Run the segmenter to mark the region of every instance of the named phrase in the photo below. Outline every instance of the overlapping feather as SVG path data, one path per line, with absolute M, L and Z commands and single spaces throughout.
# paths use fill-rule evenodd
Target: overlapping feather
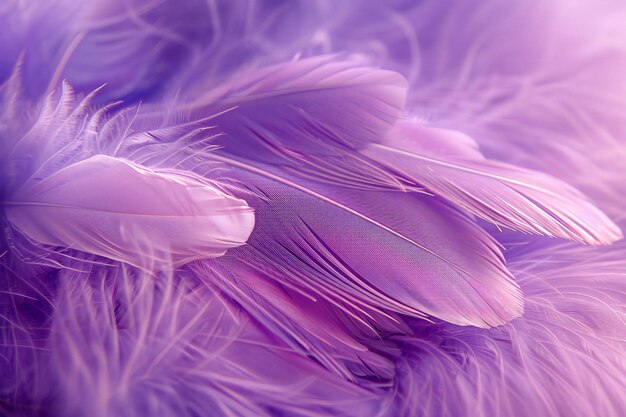
M 92 66 L 94 55 L 116 69 L 114 86 L 100 97 L 149 98 L 154 103 L 115 113 L 112 107 L 93 110 L 87 100 L 76 107 L 68 86 L 59 101 L 54 94 L 38 108 L 15 112 L 15 88 L 2 103 L 2 201 L 21 188 L 35 190 L 97 160 L 162 184 L 196 187 L 233 203 L 245 199 L 258 215 L 249 243 L 213 261 L 195 261 L 173 273 L 168 261 L 148 273 L 116 262 L 95 263 L 91 253 L 58 251 L 55 263 L 42 262 L 50 255 L 34 237 L 65 246 L 86 236 L 78 229 L 57 233 L 62 224 L 45 224 L 56 217 L 41 216 L 30 237 L 3 215 L 1 311 L 2 358 L 12 366 L 1 374 L 2 409 L 16 415 L 38 412 L 48 398 L 55 398 L 51 412 L 73 415 L 203 414 L 238 415 L 436 415 L 619 414 L 623 405 L 615 394 L 621 378 L 619 331 L 622 325 L 619 250 L 585 261 L 591 249 L 559 249 L 532 238 L 507 243 L 508 231 L 495 235 L 511 246 L 541 242 L 526 253 L 505 252 L 528 297 L 526 317 L 492 330 L 458 325 L 498 326 L 521 313 L 520 293 L 496 243 L 465 211 L 506 228 L 604 245 L 622 237 L 619 229 L 579 193 L 546 175 L 484 159 L 467 136 L 415 126 L 392 126 L 403 111 L 405 81 L 395 73 L 371 69 L 338 56 L 293 61 L 261 71 L 241 71 L 265 53 L 264 62 L 344 48 L 365 53 L 421 83 L 408 97 L 412 107 L 477 134 L 497 132 L 500 114 L 527 105 L 526 84 L 513 75 L 502 78 L 502 91 L 483 79 L 473 85 L 473 66 L 509 71 L 509 61 L 496 62 L 474 44 L 465 58 L 458 53 L 481 27 L 496 35 L 517 21 L 505 13 L 500 24 L 475 26 L 492 13 L 501 16 L 499 6 L 483 6 L 475 15 L 459 4 L 444 14 L 434 1 L 410 5 L 381 4 L 375 19 L 355 12 L 373 5 L 366 1 L 327 8 L 319 2 L 259 7 L 273 12 L 257 22 L 258 10 L 251 9 L 242 30 L 236 30 L 241 3 L 190 8 L 217 21 L 226 15 L 233 25 L 212 27 L 213 38 L 207 50 L 178 54 L 176 14 L 137 13 L 136 3 L 116 2 L 107 10 L 121 11 L 119 25 L 73 25 L 67 36 L 45 26 L 51 41 L 27 58 L 30 71 L 49 56 L 51 44 L 62 46 L 51 84 L 65 75 L 87 89 L 98 87 L 107 72 Z M 184 246 L 187 229 L 169 233 L 140 226 L 142 238 L 153 236 L 183 248 L 177 263 L 214 253 L 213 248 Z M 77 248 L 133 264 L 138 253 L 115 254 L 108 246 L 90 242 Z M 497 136 L 477 135 L 492 154 L 516 163 L 518 155 L 503 155 Z M 150 67 L 170 52 L 192 65 L 173 77 L 175 65 Z M 547 7 L 528 4 L 515 8 L 539 18 Z M 12 123 L 13 114 L 40 114 L 37 122 Z M 94 206 L 107 206 L 106 194 L 84 193 Z M 498 57 L 527 44 L 514 37 L 516 47 L 489 48 Z M 166 11 L 177 2 L 148 3 L 148 10 Z M 135 34 L 117 43 L 114 31 L 122 27 Z M 597 192 L 598 168 L 583 189 Z M 303 16 L 327 15 L 323 29 Z M 117 66 L 121 55 L 137 58 L 137 65 Z M 33 77 L 27 86 L 48 85 L 50 77 Z M 154 80 L 166 73 L 171 87 L 157 88 Z M 69 217 L 64 225 L 92 224 L 79 216 Z M 466 99 L 476 85 L 481 91 L 478 104 Z M 163 203 L 150 197 L 140 202 L 148 210 Z M 552 119 L 575 113 L 548 107 Z M 536 166 L 567 178 L 540 158 Z M 161 48 L 145 50 L 145 40 L 159 39 Z M 86 175 L 78 189 L 95 189 Z M 83 45 L 75 29 L 91 32 Z M 130 203 L 141 195 L 129 184 Z M 549 122 L 531 115 L 544 132 Z M 443 46 L 448 38 L 460 43 L 457 49 Z M 528 64 L 533 51 L 520 48 Z M 82 199 L 73 195 L 65 201 L 75 205 Z M 164 91 L 169 101 L 153 100 Z M 478 111 L 487 103 L 495 113 Z M 250 51 L 244 59 L 232 51 Z M 238 76 L 224 83 L 225 73 Z M 17 54 L 9 47 L 8 62 Z
M 231 169 L 221 174 L 246 186 L 248 198 L 257 213 L 257 229 L 245 249 L 230 254 L 237 257 L 238 268 L 251 267 L 284 284 L 311 292 L 311 286 L 332 299 L 342 298 L 355 291 L 363 293 L 357 303 L 377 307 L 420 316 L 426 313 L 460 324 L 491 326 L 504 323 L 521 313 L 521 297 L 505 267 L 497 245 L 472 221 L 443 206 L 441 215 L 434 212 L 439 203 L 429 197 L 407 194 L 403 183 L 406 179 L 384 170 L 377 164 L 358 153 L 356 149 L 384 135 L 398 116 L 403 104 L 402 83 L 395 74 L 365 68 L 357 63 L 337 63 L 331 58 L 317 58 L 283 66 L 249 76 L 253 81 L 241 83 L 248 87 L 227 86 L 205 96 L 217 102 L 189 104 L 194 113 L 204 109 L 197 117 L 217 114 L 206 122 L 224 131 L 223 136 L 210 139 L 213 148 L 195 159 L 222 163 Z M 145 165 L 161 159 L 162 128 L 153 132 L 135 133 L 127 142 L 142 148 L 136 155 Z M 468 236 L 463 247 L 455 242 L 451 230 Z M 316 272 L 302 273 L 314 269 L 320 255 L 329 264 Z M 344 166 L 346 175 L 330 176 L 332 168 Z M 286 123 L 273 123 L 274 114 L 285 114 Z M 353 237 L 336 233 L 349 225 Z M 449 228 L 450 233 L 435 233 L 437 227 Z M 195 161 L 188 158 L 183 166 L 194 167 Z
M 487 160 L 477 153 L 474 146 L 466 147 L 470 140 L 464 139 L 454 142 L 461 134 L 440 129 L 428 128 L 412 122 L 404 122 L 396 126 L 381 143 L 370 145 L 363 153 L 406 174 L 435 194 L 444 198 L 476 215 L 497 225 L 524 232 L 571 239 L 590 244 L 609 244 L 621 239 L 623 235 L 617 226 L 575 189 L 563 182 L 544 174 L 527 170 L 510 165 Z
M 625 315 L 624 303 L 624 244 L 620 243 L 608 249 L 589 248 L 556 242 L 549 244 L 540 241 L 515 248 L 510 265 L 525 293 L 526 308 L 524 317 L 505 326 L 487 331 L 466 329 L 445 325 L 430 325 L 418 322 L 411 323 L 416 337 L 406 338 L 403 354 L 397 363 L 397 385 L 391 392 L 396 406 L 387 415 L 440 416 L 472 415 L 481 416 L 526 416 L 534 413 L 561 416 L 572 415 L 599 415 L 618 416 L 622 413 L 624 404 L 616 389 L 621 386 L 625 369 L 623 335 Z

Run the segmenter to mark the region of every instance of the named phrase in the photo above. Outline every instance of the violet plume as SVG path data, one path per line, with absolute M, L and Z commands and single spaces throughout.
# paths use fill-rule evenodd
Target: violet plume
M 326 416 L 427 417 L 626 416 L 626 247 L 622 231 L 626 225 L 626 7 L 621 1 L 543 0 L 508 2 L 328 0 L 3 0 L 0 5 L 0 257 L 0 416 Z

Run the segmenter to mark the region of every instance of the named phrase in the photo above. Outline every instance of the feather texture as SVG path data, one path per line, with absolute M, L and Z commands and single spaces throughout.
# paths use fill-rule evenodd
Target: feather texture
M 405 173 L 435 194 L 442 197 L 476 215 L 497 225 L 528 233 L 536 233 L 549 236 L 566 238 L 590 244 L 609 244 L 623 238 L 621 230 L 602 212 L 586 200 L 582 194 L 572 187 L 548 175 L 499 162 L 489 161 L 480 156 L 471 142 L 458 133 L 421 126 L 412 122 L 404 122 L 395 127 L 380 144 L 373 144 L 363 151 L 368 156 Z M 449 149 L 449 145 L 458 140 L 455 150 Z M 432 137 L 442 138 L 434 147 Z
M 286 280 L 297 286 L 307 285 L 324 289 L 325 296 L 331 298 L 354 296 L 366 301 L 366 305 L 386 308 L 407 314 L 420 316 L 424 313 L 458 324 L 486 327 L 502 324 L 521 314 L 523 304 L 519 290 L 506 269 L 497 244 L 467 218 L 432 198 L 398 192 L 369 191 L 335 188 L 328 185 L 320 187 L 302 180 L 270 177 L 257 168 L 246 173 L 244 164 L 231 163 L 245 170 L 230 172 L 230 176 L 255 187 L 273 203 L 269 205 L 262 199 L 251 197 L 247 199 L 257 213 L 257 229 L 245 248 L 232 251 L 225 260 L 235 258 L 238 270 L 250 265 L 281 281 Z M 349 235 L 341 231 L 343 227 L 350 227 Z M 447 230 L 447 233 L 435 234 L 433 230 Z
M 372 68 L 356 60 L 344 61 L 335 56 L 322 56 L 294 61 L 242 74 L 236 79 L 209 91 L 193 88 L 177 92 L 184 100 L 181 106 L 187 114 L 187 119 L 200 120 L 210 117 L 204 124 L 215 128 L 221 135 L 212 139 L 211 143 L 236 158 L 264 164 L 271 170 L 297 172 L 320 181 L 362 188 L 403 188 L 402 182 L 387 171 L 353 151 L 369 142 L 376 141 L 390 129 L 402 112 L 406 93 L 406 81 L 396 73 Z M 138 118 L 150 119 L 154 117 L 148 108 Z M 165 121 L 173 129 L 180 120 Z M 164 110 L 157 108 L 159 118 Z
M 294 62 L 250 75 L 237 83 L 202 95 L 208 103 L 190 105 L 195 118 L 224 131 L 224 135 L 210 139 L 210 150 L 182 149 L 191 155 L 181 166 L 194 170 L 195 160 L 222 164 L 232 169 L 222 169 L 219 174 L 249 188 L 239 196 L 248 201 L 258 214 L 257 229 L 245 249 L 236 252 L 235 271 L 252 266 L 280 282 L 312 291 L 322 291 L 329 298 L 355 296 L 359 303 L 419 316 L 427 314 L 459 324 L 486 327 L 502 324 L 518 316 L 522 310 L 521 295 L 506 267 L 498 245 L 469 219 L 431 198 L 428 202 L 415 195 L 406 194 L 401 178 L 359 154 L 357 150 L 383 136 L 399 116 L 404 97 L 404 83 L 397 76 L 350 62 L 336 63 L 334 58 L 325 57 Z M 132 154 L 141 163 L 149 166 L 163 161 L 162 154 L 174 154 L 167 148 L 179 149 L 175 143 L 168 145 L 168 132 L 199 129 L 198 123 L 179 123 L 141 132 L 137 131 L 154 117 L 150 108 L 137 118 L 134 134 L 125 142 L 140 150 Z M 338 236 L 337 232 L 348 225 L 354 236 Z M 454 234 L 463 234 L 465 247 L 455 242 Z M 191 139 L 198 147 L 203 143 L 201 135 Z M 329 265 L 315 266 L 320 255 Z M 444 228 L 450 232 L 434 233 L 436 227 Z
M 398 350 L 395 344 L 381 340 L 381 335 L 411 333 L 399 316 L 365 307 L 352 310 L 335 301 L 322 298 L 317 290 L 315 298 L 292 286 L 283 285 L 271 276 L 269 270 L 267 275 L 251 268 L 235 268 L 239 274 L 226 266 L 234 263 L 224 259 L 199 262 L 190 267 L 210 288 L 218 288 L 241 305 L 243 309 L 293 349 L 312 358 L 343 379 L 355 382 L 361 381 L 373 384 L 386 384 L 395 372 L 391 357 L 397 356 Z M 362 312 L 365 316 L 359 317 L 358 312 Z
M 605 247 L 621 237 L 624 219 L 625 8 L 620 0 L 590 5 L 582 0 L 465 3 L 436 1 L 188 0 L 0 0 L 0 82 L 12 75 L 0 89 L 0 375 L 0 415 L 16 417 L 48 416 L 323 416 L 430 417 L 623 416 L 624 412 L 624 242 Z
M 45 350 L 36 351 L 36 358 L 46 365 L 37 369 L 45 370 L 48 383 L 40 387 L 39 395 L 54 395 L 57 400 L 45 409 L 52 414 L 76 417 L 87 414 L 98 417 L 148 415 L 196 416 L 208 413 L 215 416 L 254 415 L 268 417 L 281 413 L 297 416 L 313 416 L 308 410 L 313 407 L 328 413 L 343 415 L 343 407 L 365 412 L 374 394 L 338 378 L 306 358 L 299 355 L 279 340 L 266 332 L 255 319 L 242 313 L 238 306 L 202 285 L 198 286 L 187 269 L 174 274 L 162 272 L 155 276 L 126 265 L 117 265 L 106 268 L 78 263 L 60 274 L 55 306 L 57 313 L 52 317 L 50 344 Z
M 43 244 L 75 249 L 143 267 L 149 267 L 151 262 L 171 262 L 178 265 L 200 258 L 222 256 L 227 249 L 243 244 L 250 234 L 254 224 L 254 213 L 243 201 L 228 196 L 195 177 L 171 173 L 157 173 L 124 160 L 99 155 L 68 166 L 40 181 L 23 186 L 5 202 L 7 219 L 29 238 Z
M 524 317 L 505 326 L 487 331 L 464 329 L 443 324 L 435 325 L 415 321 L 410 324 L 415 331 L 415 338 L 405 338 L 403 354 L 397 362 L 397 391 L 392 391 L 397 407 L 391 409 L 388 415 L 425 416 L 506 416 L 523 417 L 534 414 L 591 416 L 595 415 L 620 416 L 624 408 L 623 398 L 615 395 L 614 387 L 622 385 L 625 370 L 623 334 L 626 317 L 623 301 L 626 290 L 623 279 L 625 254 L 623 242 L 607 249 L 583 247 L 567 242 L 539 242 L 519 246 L 513 250 L 511 268 L 517 276 L 526 296 L 526 309 Z

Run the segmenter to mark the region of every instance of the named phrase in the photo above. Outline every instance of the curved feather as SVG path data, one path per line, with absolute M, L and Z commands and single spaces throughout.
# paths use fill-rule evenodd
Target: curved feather
M 449 144 L 463 135 L 443 129 L 427 128 L 411 122 L 398 123 L 381 144 L 370 144 L 363 153 L 404 173 L 429 190 L 476 215 L 497 225 L 524 232 L 564 238 L 595 245 L 609 244 L 624 237 L 619 228 L 601 211 L 590 203 L 580 192 L 563 182 L 545 174 L 482 158 L 467 141 L 458 141 L 457 150 L 450 151 Z M 446 147 L 432 146 L 432 136 L 439 137 Z
M 405 78 L 394 72 L 370 68 L 355 60 L 342 61 L 335 56 L 321 56 L 273 66 L 245 74 L 220 87 L 198 95 L 192 90 L 182 94 L 187 101 L 184 107 L 192 118 L 201 119 L 214 114 L 209 123 L 223 134 L 212 141 L 213 145 L 223 147 L 233 156 L 296 171 L 322 181 L 358 187 L 373 187 L 402 188 L 399 180 L 373 162 L 352 151 L 383 136 L 392 126 L 400 115 L 404 106 L 407 86 Z
M 404 80 L 393 73 L 363 67 L 352 62 L 338 64 L 332 56 L 294 62 L 250 75 L 249 80 L 234 82 L 190 105 L 185 123 L 162 122 L 160 128 L 138 131 L 153 116 L 154 110 L 138 118 L 136 133 L 125 143 L 133 148 L 133 159 L 146 166 L 163 166 L 163 160 L 191 170 L 220 162 L 226 166 L 219 173 L 250 189 L 231 191 L 247 199 L 259 215 L 256 230 L 246 248 L 232 253 L 238 259 L 230 266 L 239 274 L 249 267 L 313 293 L 321 292 L 339 303 L 389 309 L 418 316 L 430 315 L 459 324 L 488 327 L 504 323 L 520 315 L 523 307 L 520 292 L 506 268 L 498 246 L 472 221 L 433 198 L 427 202 L 401 191 L 402 184 L 395 172 L 358 153 L 359 148 L 382 137 L 399 116 L 404 100 Z M 183 149 L 175 140 L 182 130 L 178 127 L 198 128 L 198 120 L 216 126 L 225 134 L 210 140 L 211 149 L 203 150 L 201 137 L 194 138 L 196 149 L 187 143 Z M 176 149 L 182 155 L 173 162 L 171 149 Z M 462 245 L 457 236 L 464 236 Z
M 236 271 L 259 270 L 279 281 L 321 292 L 324 296 L 343 304 L 349 300 L 368 307 L 373 306 L 420 317 L 426 314 L 457 324 L 487 327 L 500 325 L 520 315 L 523 308 L 521 293 L 507 269 L 497 244 L 471 220 L 433 198 L 410 193 L 357 190 L 314 183 L 285 175 L 279 176 L 237 161 L 215 156 L 215 160 L 226 162 L 235 167 L 228 175 L 256 189 L 260 197 L 248 196 L 247 200 L 257 213 L 257 228 L 246 246 L 232 251 L 224 260 Z
M 322 297 L 313 297 L 305 293 L 278 283 L 276 279 L 251 268 L 235 268 L 240 272 L 236 274 L 225 266 L 233 263 L 223 259 L 195 263 L 189 267 L 204 282 L 212 288 L 218 288 L 238 304 L 261 324 L 297 351 L 314 359 L 331 371 L 346 380 L 388 381 L 393 377 L 394 367 L 391 358 L 398 355 L 398 351 L 394 344 L 383 341 L 382 336 L 389 334 L 404 334 L 410 331 L 398 316 L 387 313 L 382 314 L 371 309 L 367 310 L 363 317 L 356 319 L 336 305 Z
M 242 245 L 251 233 L 254 223 L 254 214 L 244 201 L 228 196 L 195 177 L 172 173 L 158 173 L 121 159 L 98 155 L 68 166 L 39 182 L 22 187 L 6 203 L 6 215 L 10 222 L 33 240 L 48 245 L 71 248 L 144 267 L 153 262 L 172 262 L 177 265 L 195 259 L 220 256 L 229 248 Z
M 625 364 L 624 326 L 626 315 L 624 305 L 626 260 L 623 242 L 608 248 L 586 247 L 569 242 L 537 240 L 533 244 L 520 246 L 513 250 L 511 268 L 516 274 L 526 296 L 526 311 L 524 317 L 500 328 L 487 330 L 462 328 L 445 324 L 433 325 L 420 321 L 409 323 L 415 331 L 415 337 L 405 338 L 404 354 L 397 362 L 395 405 L 388 416 L 450 416 L 469 415 L 522 417 L 534 415 L 622 416 L 625 404 L 623 394 Z M 424 395 L 430 401 L 421 401 L 417 393 Z

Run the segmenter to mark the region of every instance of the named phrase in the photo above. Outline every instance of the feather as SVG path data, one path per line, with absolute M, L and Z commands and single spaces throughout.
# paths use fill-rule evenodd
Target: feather
M 325 296 L 333 298 L 367 293 L 367 305 L 419 316 L 428 314 L 459 324 L 487 327 L 502 324 L 518 316 L 522 310 L 521 296 L 505 266 L 497 244 L 469 219 L 431 198 L 428 202 L 404 192 L 400 178 L 358 154 L 357 149 L 383 135 L 399 115 L 403 99 L 403 82 L 392 74 L 325 57 L 294 62 L 254 74 L 232 86 L 203 94 L 208 104 L 193 104 L 195 120 L 204 120 L 214 113 L 204 124 L 216 125 L 225 135 L 211 139 L 212 149 L 195 154 L 198 161 L 225 164 L 220 174 L 248 188 L 240 197 L 245 198 L 258 214 L 258 226 L 246 248 L 236 252 L 235 273 L 248 264 L 278 280 L 302 287 L 302 282 L 324 288 Z M 179 122 L 159 129 L 139 131 L 153 116 L 154 110 L 147 108 L 147 113 L 137 118 L 133 135 L 125 142 L 140 150 L 133 154 L 138 162 L 149 166 L 160 163 L 176 144 L 169 136 L 187 124 Z M 328 259 L 329 266 L 295 281 L 289 274 L 301 275 L 317 263 L 318 252 Z M 345 181 L 327 177 L 326 172 L 346 172 Z M 194 170 L 194 158 L 181 158 L 187 162 L 179 166 Z M 348 226 L 353 236 L 338 236 L 337 232 Z M 457 234 L 464 235 L 464 246 L 455 243 Z M 447 229 L 447 233 L 434 233 L 433 225 Z M 421 221 L 414 213 L 419 213 L 429 221 Z M 191 123 L 189 129 L 198 129 L 197 123 Z M 345 289 L 338 293 L 340 283 Z M 200 145 L 201 136 L 194 140 Z M 222 112 L 236 105 L 232 111 Z
M 195 416 L 208 413 L 217 416 L 251 415 L 269 417 L 280 413 L 297 416 L 312 416 L 312 411 L 344 416 L 343 407 L 366 412 L 373 393 L 340 379 L 305 357 L 298 355 L 282 342 L 266 332 L 254 318 L 241 313 L 238 306 L 202 285 L 197 286 L 188 271 L 159 273 L 156 277 L 123 264 L 104 268 L 97 265 L 77 265 L 59 274 L 60 285 L 47 348 L 38 353 L 49 382 L 40 396 L 53 395 L 57 400 L 45 410 L 55 415 L 76 416 L 90 415 L 99 417 L 157 415 Z
M 385 384 L 394 376 L 394 366 L 390 357 L 397 357 L 398 350 L 394 344 L 383 341 L 381 337 L 388 334 L 406 334 L 411 332 L 399 316 L 366 309 L 366 319 L 355 318 L 354 313 L 348 313 L 322 297 L 312 298 L 301 291 L 280 284 L 270 277 L 252 269 L 237 269 L 243 273 L 237 274 L 225 266 L 228 262 L 212 260 L 198 262 L 190 267 L 200 279 L 212 288 L 217 288 L 237 303 L 264 326 L 296 351 L 314 359 L 341 378 L 355 382 L 362 381 L 372 385 L 376 383 Z
M 226 195 L 197 178 L 173 173 L 157 173 L 124 160 L 100 155 L 68 166 L 42 180 L 22 187 L 5 202 L 7 219 L 29 238 L 43 244 L 75 249 L 146 268 L 150 262 L 173 262 L 176 266 L 197 258 L 222 256 L 227 249 L 243 244 L 250 234 L 254 224 L 254 213 L 243 201 Z
M 398 360 L 396 388 L 389 393 L 396 398 L 388 416 L 504 416 L 521 417 L 537 414 L 560 416 L 574 415 L 589 416 L 600 415 L 617 417 L 623 414 L 624 400 L 620 389 L 625 371 L 623 334 L 626 317 L 623 301 L 626 289 L 622 275 L 626 269 L 623 242 L 609 248 L 589 248 L 567 242 L 549 242 L 539 240 L 533 244 L 520 246 L 513 251 L 510 267 L 517 276 L 526 296 L 526 309 L 524 317 L 499 328 L 487 330 L 463 328 L 443 324 L 433 325 L 418 321 L 410 323 L 416 337 L 406 338 L 402 356 Z
M 459 140 L 457 148 L 450 151 L 448 147 L 441 147 L 441 143 L 449 144 L 462 135 L 447 130 L 424 127 L 412 122 L 405 122 L 397 125 L 380 144 L 372 144 L 362 152 L 370 157 L 405 173 L 435 194 L 442 197 L 476 215 L 497 225 L 528 233 L 535 233 L 555 237 L 561 237 L 591 244 L 609 244 L 622 238 L 621 230 L 602 212 L 590 203 L 580 192 L 563 182 L 548 175 L 485 159 L 476 153 L 475 147 L 468 141 Z M 443 138 L 433 147 L 432 137 Z
M 385 170 L 352 151 L 366 143 L 377 140 L 388 131 L 402 112 L 406 93 L 406 81 L 396 73 L 374 69 L 354 60 L 344 61 L 335 56 L 320 56 L 278 65 L 244 74 L 232 81 L 209 91 L 193 88 L 176 93 L 184 99 L 180 106 L 187 114 L 184 120 L 206 120 L 205 125 L 212 126 L 220 135 L 212 139 L 211 145 L 224 148 L 230 155 L 265 164 L 272 169 L 290 170 L 319 180 L 356 187 L 403 188 L 401 181 Z M 138 125 L 148 122 L 156 116 L 162 118 L 163 108 L 152 109 L 148 107 L 139 116 Z M 171 128 L 183 123 L 176 120 L 166 120 L 162 123 Z M 139 142 L 146 153 L 149 142 Z M 142 159 L 141 163 L 150 164 L 154 159 Z M 157 131 L 153 135 L 163 134 Z
M 287 279 L 292 285 L 322 287 L 325 297 L 340 299 L 353 296 L 367 300 L 365 305 L 386 308 L 406 314 L 420 316 L 424 313 L 459 324 L 486 327 L 498 325 L 517 317 L 523 306 L 520 292 L 506 268 L 496 243 L 468 219 L 432 198 L 402 193 L 367 191 L 320 186 L 299 180 L 267 175 L 259 167 L 254 168 L 232 161 L 233 165 L 244 169 L 229 172 L 229 176 L 259 189 L 272 205 L 260 198 L 246 197 L 257 214 L 257 228 L 245 248 L 232 251 L 225 260 L 236 259 L 233 268 L 244 269 L 249 265 L 281 281 Z M 444 230 L 448 232 L 435 234 L 434 230 Z M 351 231 L 347 234 L 343 232 L 346 226 Z

